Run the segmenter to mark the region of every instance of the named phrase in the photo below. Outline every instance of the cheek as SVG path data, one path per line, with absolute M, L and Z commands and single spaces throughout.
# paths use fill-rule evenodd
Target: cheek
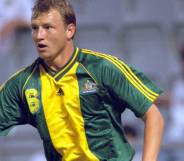
M 56 35 L 58 36 L 53 40 L 55 44 L 56 43 L 61 45 L 66 42 L 66 37 L 63 35 L 58 35 L 60 36 Z
M 59 30 L 61 31 L 52 32 L 52 34 L 49 34 L 47 38 L 46 38 L 49 42 L 51 44 L 54 46 L 59 46 L 60 44 L 60 46 L 64 44 L 62 43 L 65 43 L 67 39 L 66 32 L 62 30 L 63 31 Z
M 35 43 L 36 41 L 36 36 L 33 32 L 32 34 L 32 39 Z
M 66 41 L 62 38 L 58 36 L 56 37 L 54 37 L 49 40 L 50 42 L 50 46 L 53 51 L 56 51 L 61 49 L 62 47 L 63 49 L 63 45 L 64 46 Z

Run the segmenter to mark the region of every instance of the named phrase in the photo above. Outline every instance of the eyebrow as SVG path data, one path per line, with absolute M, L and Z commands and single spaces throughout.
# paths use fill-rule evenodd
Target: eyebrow
M 31 22 L 31 26 L 45 26 L 50 25 L 52 24 L 48 22 L 42 23 L 39 25 L 37 23 Z

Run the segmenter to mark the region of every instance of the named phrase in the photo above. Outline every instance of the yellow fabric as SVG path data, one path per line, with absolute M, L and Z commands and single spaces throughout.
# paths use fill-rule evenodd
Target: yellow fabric
M 63 69 L 54 76 L 54 78 L 56 78 L 64 71 L 73 63 L 77 56 L 79 51 L 79 48 L 76 48 L 76 50 L 72 59 Z
M 63 157 L 63 161 L 99 161 L 95 155 L 89 149 L 85 133 L 84 122 L 81 112 L 80 106 L 79 89 L 78 83 L 76 75 L 76 71 L 79 64 L 76 62 L 70 70 L 57 82 L 48 74 L 46 72 L 42 66 L 40 66 L 41 75 L 42 95 L 42 102 L 45 116 L 51 139 L 55 148 Z M 63 92 L 57 92 L 61 90 Z
M 153 91 L 144 85 L 141 81 L 131 70 L 123 61 L 121 63 L 116 59 L 115 57 L 108 55 L 106 55 L 102 53 L 95 52 L 85 49 L 82 50 L 82 51 L 87 54 L 91 54 L 96 56 L 101 57 L 111 62 L 120 69 L 120 70 L 126 77 L 133 86 L 137 88 L 140 92 L 152 102 L 158 97 L 158 94 Z M 124 65 L 120 64 L 123 63 L 123 64 Z
M 38 95 L 38 91 L 36 89 L 32 88 L 33 89 L 27 89 L 25 92 L 25 94 L 28 105 L 30 112 L 33 114 L 37 112 L 38 112 L 39 108 L 40 101 L 37 97 Z

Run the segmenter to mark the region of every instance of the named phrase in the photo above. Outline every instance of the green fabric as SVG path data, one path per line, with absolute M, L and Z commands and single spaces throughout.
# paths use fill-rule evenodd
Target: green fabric
M 29 69 L 25 69 L 25 74 L 23 74 L 23 71 L 15 75 L 14 77 L 10 78 L 2 88 L 0 92 L 0 135 L 7 135 L 12 126 L 24 124 L 28 123 L 29 117 L 29 112 L 24 105 L 24 102 L 22 98 L 21 91 L 22 86 L 23 88 L 23 83 L 26 77 L 26 71 Z
M 43 140 L 45 153 L 46 157 L 48 161 L 59 161 L 61 160 L 61 156 L 56 152 L 52 144 L 46 123 L 42 106 L 41 95 L 41 86 L 39 77 L 40 75 L 38 66 L 43 62 L 39 59 L 37 59 L 33 64 L 19 73 L 14 76 L 9 80 L 7 82 L 2 89 L 0 95 L 0 136 L 4 136 L 7 135 L 10 130 L 13 126 L 18 125 L 29 124 L 35 127 L 38 131 L 42 140 Z M 39 100 L 39 106 L 38 111 L 34 114 L 30 112 L 26 98 L 25 94 L 26 90 L 30 90 L 28 89 L 35 89 L 39 92 L 38 93 L 37 99 Z
M 55 80 L 62 79 L 71 67 L 73 65 L 78 61 L 79 65 L 76 73 L 79 85 L 81 110 L 85 123 L 85 131 L 90 150 L 95 154 L 100 161 L 131 161 L 134 154 L 134 151 L 127 140 L 121 125 L 121 113 L 127 108 L 131 109 L 137 117 L 142 117 L 151 105 L 152 101 L 148 100 L 140 91 L 131 84 L 124 73 L 113 63 L 104 57 L 94 54 L 86 53 L 81 50 L 78 55 L 75 61 L 67 68 L 65 72 L 58 76 Z M 38 58 L 32 65 L 26 68 L 8 80 L 0 92 L 0 135 L 6 135 L 11 127 L 21 124 L 30 124 L 37 129 L 43 142 L 47 161 L 60 161 L 62 157 L 53 147 L 47 126 L 42 105 L 41 86 L 39 69 L 39 65 L 43 65 L 43 61 Z M 156 93 L 160 94 L 161 90 L 154 85 L 144 74 L 129 66 L 130 70 L 141 80 L 144 85 Z M 120 60 L 113 57 L 112 60 L 116 62 L 122 67 L 125 64 Z M 28 104 L 33 108 L 31 110 Z
M 80 95 L 81 109 L 83 116 L 85 120 L 85 127 L 89 145 L 90 148 L 93 152 L 101 161 L 105 160 L 112 161 L 131 161 L 134 154 L 134 151 L 128 142 L 123 131 L 121 124 L 121 113 L 127 108 L 131 109 L 137 117 L 142 117 L 147 110 L 151 106 L 152 102 L 146 98 L 143 94 L 130 83 L 120 69 L 116 67 L 113 63 L 97 55 L 89 54 L 81 52 L 78 59 L 80 63 L 77 73 L 80 90 Z M 161 90 L 154 85 L 143 73 L 139 72 L 132 67 L 130 67 L 133 73 L 148 87 L 155 92 L 159 94 L 161 93 Z M 96 84 L 97 87 L 96 90 L 89 90 L 84 93 L 84 87 L 87 80 L 92 84 Z M 116 60 L 121 64 L 123 64 L 121 60 Z

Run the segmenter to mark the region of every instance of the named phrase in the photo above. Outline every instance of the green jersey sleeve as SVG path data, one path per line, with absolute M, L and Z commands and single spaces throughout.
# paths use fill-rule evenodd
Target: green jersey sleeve
M 26 123 L 26 119 L 24 115 L 24 112 L 22 108 L 23 107 L 21 99 L 20 88 L 18 83 L 19 82 L 12 79 L 13 80 L 9 80 L 4 86 L 0 87 L 0 136 L 4 136 L 8 134 L 9 130 L 15 125 L 25 124 Z
M 122 61 L 114 57 L 108 57 L 108 61 L 106 61 L 103 65 L 102 75 L 102 79 L 104 84 L 115 96 L 114 98 L 118 99 L 126 103 L 127 104 L 127 108 L 131 109 L 135 114 L 138 117 L 142 117 L 144 114 L 161 93 L 162 91 L 151 81 L 141 72 L 140 72 L 131 66 L 128 65 Z

